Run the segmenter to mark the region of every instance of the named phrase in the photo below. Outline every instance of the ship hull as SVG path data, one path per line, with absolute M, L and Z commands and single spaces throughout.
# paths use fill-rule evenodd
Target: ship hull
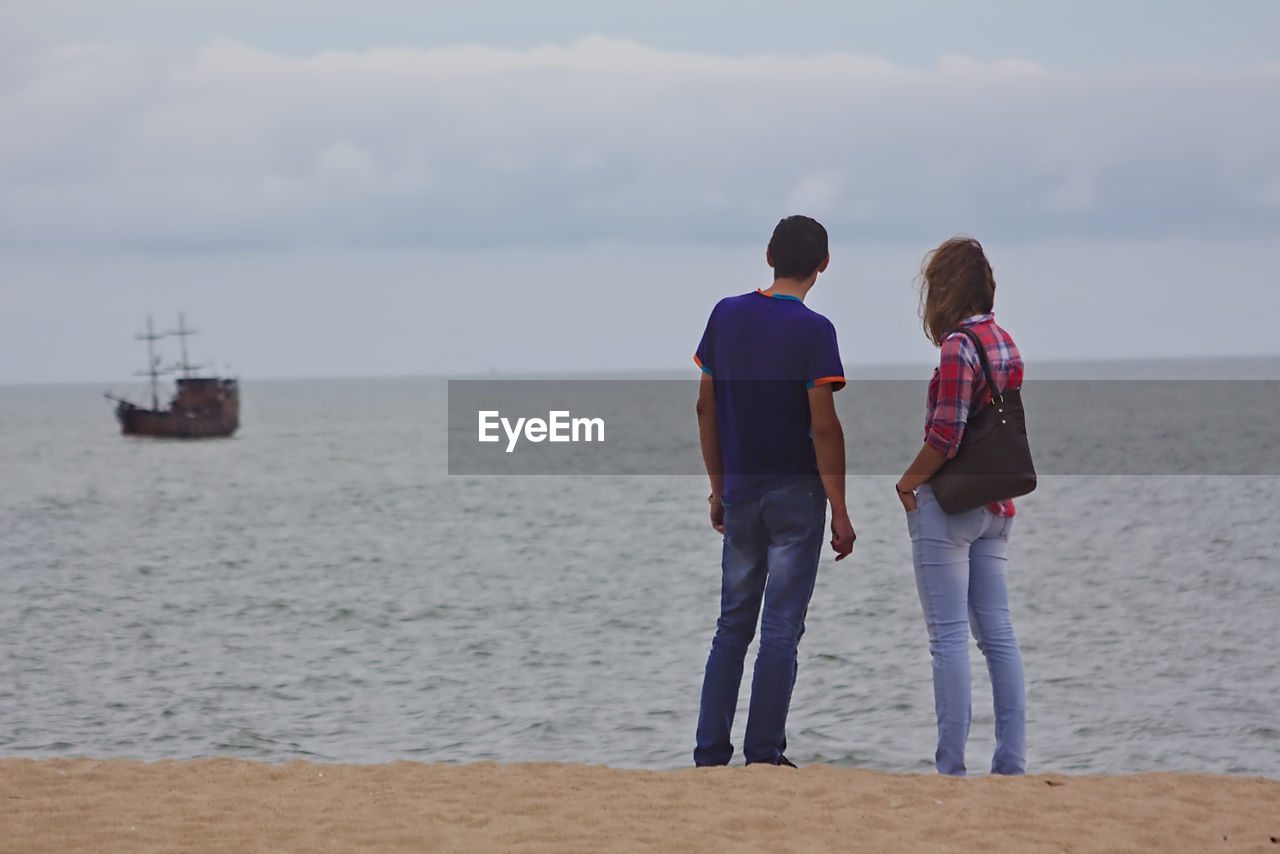
M 165 438 L 219 438 L 232 436 L 239 426 L 237 417 L 212 417 L 191 413 L 167 411 L 144 410 L 127 404 L 117 406 L 117 415 L 123 435 Z

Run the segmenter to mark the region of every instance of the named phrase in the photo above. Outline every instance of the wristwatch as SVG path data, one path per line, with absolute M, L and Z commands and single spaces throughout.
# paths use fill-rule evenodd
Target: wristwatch
M 712 505 L 723 504 L 721 496 L 714 493 L 711 493 L 708 497 L 708 503 Z
M 915 490 L 905 490 L 901 489 L 899 485 L 895 482 L 895 491 L 900 495 L 910 495 L 915 496 Z

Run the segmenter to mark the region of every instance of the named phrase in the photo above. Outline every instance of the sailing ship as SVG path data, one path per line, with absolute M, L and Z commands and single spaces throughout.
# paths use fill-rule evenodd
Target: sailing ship
M 186 328 L 184 317 L 180 312 L 178 330 L 166 333 L 155 334 L 151 316 L 147 320 L 147 332 L 134 337 L 147 341 L 149 369 L 135 375 L 149 377 L 151 388 L 151 409 L 109 394 L 105 397 L 117 402 L 116 415 L 124 435 L 170 438 L 206 438 L 231 436 L 239 427 L 239 404 L 238 383 L 236 379 L 196 376 L 200 366 L 190 364 L 187 353 L 186 339 L 197 331 Z M 161 359 L 155 352 L 155 342 L 171 335 L 180 338 L 182 359 L 179 364 L 168 368 L 161 368 Z M 175 380 L 176 391 L 167 409 L 160 409 L 158 382 L 160 376 L 178 372 L 182 375 Z

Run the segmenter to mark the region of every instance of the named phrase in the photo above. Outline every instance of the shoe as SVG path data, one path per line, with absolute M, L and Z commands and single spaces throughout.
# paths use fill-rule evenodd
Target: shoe
M 796 768 L 798 767 L 783 755 L 779 755 L 778 760 L 774 763 L 770 763 L 777 766 L 784 767 Z M 769 763 L 765 763 L 761 760 L 757 760 L 757 761 L 744 763 L 749 766 L 755 764 L 771 764 Z

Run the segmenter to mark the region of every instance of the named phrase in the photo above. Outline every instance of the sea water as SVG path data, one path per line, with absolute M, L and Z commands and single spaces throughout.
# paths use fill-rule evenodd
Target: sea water
M 702 670 L 717 614 L 720 540 L 708 525 L 704 475 L 450 476 L 445 461 L 445 382 L 436 378 L 326 381 L 243 381 L 243 428 L 233 439 L 187 442 L 122 438 L 96 386 L 0 387 L 0 756 L 176 758 L 227 756 L 270 761 L 562 761 L 661 769 L 690 766 Z M 1280 478 L 1274 475 L 1050 475 L 1019 504 L 1008 565 L 1014 618 L 1026 662 L 1030 770 L 1077 773 L 1188 770 L 1280 777 L 1280 528 L 1276 515 Z M 887 471 L 849 479 L 850 509 L 859 538 L 851 558 L 836 565 L 825 555 L 809 613 L 789 723 L 789 755 L 795 762 L 930 772 L 935 733 L 927 638 L 912 575 L 905 522 Z M 984 770 L 993 744 L 989 686 L 976 648 L 970 769 Z M 918 434 L 920 424 L 862 427 Z M 744 723 L 750 660 L 734 737 Z M 689 442 L 698 441 L 689 404 Z

